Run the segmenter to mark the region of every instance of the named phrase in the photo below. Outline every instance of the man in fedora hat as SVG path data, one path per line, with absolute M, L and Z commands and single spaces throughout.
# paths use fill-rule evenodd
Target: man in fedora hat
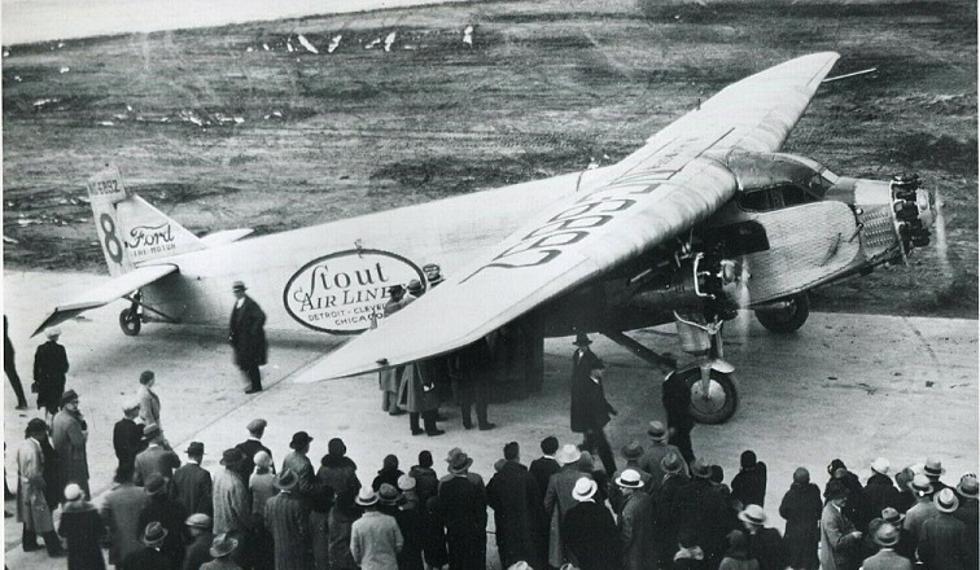
M 37 347 L 34 358 L 32 391 L 37 392 L 37 404 L 39 409 L 45 408 L 45 421 L 49 422 L 61 407 L 61 398 L 64 392 L 69 364 L 64 347 L 57 342 L 61 333 L 59 327 L 51 327 L 45 330 L 46 341 Z
M 560 470 L 549 479 L 544 501 L 544 506 L 549 522 L 549 539 L 548 562 L 551 567 L 559 568 L 568 558 L 567 546 L 561 534 L 561 523 L 566 513 L 576 504 L 572 497 L 572 492 L 577 482 L 581 477 L 592 478 L 592 474 L 583 474 L 579 467 L 579 462 L 581 458 L 581 451 L 574 444 L 566 444 L 557 452 L 555 459 L 561 466 Z
M 819 564 L 817 553 L 819 538 L 819 524 L 823 507 L 819 488 L 810 481 L 810 474 L 807 469 L 800 467 L 793 472 L 793 482 L 780 503 L 779 514 L 786 522 L 784 540 L 789 564 L 792 568 L 800 570 L 817 570 Z
M 872 513 L 879 513 L 886 507 L 898 508 L 901 503 L 900 493 L 890 477 L 891 469 L 889 461 L 885 458 L 879 456 L 870 465 L 872 474 L 868 479 L 864 488 L 864 494 Z
M 352 524 L 350 549 L 355 561 L 361 569 L 382 570 L 396 570 L 398 566 L 397 557 L 403 546 L 404 540 L 394 517 L 380 512 L 378 508 L 379 498 L 376 492 L 369 487 L 363 487 L 354 502 L 365 510 L 364 515 Z
M 521 560 L 531 562 L 533 567 L 542 567 L 543 559 L 539 561 L 539 555 L 544 551 L 538 543 L 541 539 L 545 519 L 542 499 L 536 483 L 526 467 L 520 463 L 520 451 L 518 442 L 509 442 L 503 449 L 504 458 L 500 468 L 491 478 L 487 485 L 488 502 L 494 513 L 497 545 L 502 567 L 506 568 Z
M 877 528 L 872 539 L 880 548 L 878 553 L 864 560 L 861 566 L 862 570 L 912 570 L 913 567 L 911 561 L 895 552 L 895 548 L 900 539 L 899 529 L 889 523 L 884 523 Z
M 17 488 L 17 520 L 23 524 L 22 545 L 25 552 L 38 550 L 37 536 L 42 535 L 49 555 L 53 557 L 63 555 L 60 542 L 54 531 L 52 514 L 45 495 L 46 487 L 57 483 L 45 481 L 43 469 L 45 460 L 41 447 L 40 440 L 46 438 L 47 426 L 41 418 L 34 418 L 29 421 L 26 429 L 24 441 L 19 444 L 16 451 L 17 473 L 18 477 Z
M 618 524 L 622 549 L 623 570 L 645 570 L 652 567 L 657 558 L 654 524 L 653 499 L 644 489 L 642 474 L 635 469 L 627 468 L 614 479 L 614 483 L 622 497 Z
M 651 474 L 651 484 L 653 491 L 660 487 L 665 475 L 662 466 L 662 461 L 667 455 L 672 453 L 682 458 L 681 470 L 685 476 L 689 476 L 690 472 L 687 463 L 683 459 L 683 455 L 678 447 L 667 442 L 669 438 L 667 427 L 661 421 L 653 420 L 648 423 L 647 433 L 651 441 L 638 463 L 640 469 Z
M 910 560 L 915 560 L 915 553 L 913 541 L 911 540 L 908 532 L 903 529 L 903 525 L 905 516 L 896 509 L 892 507 L 886 507 L 881 512 L 881 517 L 871 522 L 875 529 L 886 523 L 891 525 L 897 530 L 899 538 L 898 542 L 893 547 L 894 551 L 901 556 Z M 872 541 L 874 541 L 874 534 L 872 534 Z
M 246 485 L 247 485 L 255 466 L 254 461 L 255 454 L 262 450 L 273 458 L 271 450 L 262 444 L 261 440 L 267 425 L 267 420 L 261 418 L 257 418 L 250 421 L 246 426 L 249 435 L 247 439 L 235 446 L 242 452 L 243 458 L 241 474 Z M 275 473 L 274 464 L 273 462 L 272 472 Z
M 576 482 L 571 494 L 575 504 L 567 512 L 561 524 L 561 532 L 576 563 L 576 567 L 582 570 L 604 570 L 610 568 L 619 568 L 621 559 L 621 547 L 618 530 L 610 512 L 606 507 L 595 502 L 594 497 L 598 488 L 595 481 L 586 477 L 580 477 Z
M 143 549 L 140 539 L 142 530 L 138 524 L 139 517 L 149 500 L 143 488 L 133 484 L 133 467 L 127 464 L 118 467 L 113 481 L 114 485 L 104 498 L 100 511 L 101 517 L 109 532 L 109 563 L 119 567 L 130 553 Z
M 939 515 L 939 513 L 933 500 L 935 489 L 926 475 L 920 473 L 914 476 L 910 486 L 916 497 L 916 503 L 906 512 L 906 516 L 903 526 L 904 530 L 909 533 L 910 539 L 916 546 L 922 537 L 922 527 L 925 521 Z
M 187 529 L 187 533 L 190 537 L 190 541 L 187 546 L 184 559 L 180 568 L 184 570 L 191 569 L 198 569 L 207 562 L 211 561 L 210 548 L 214 537 L 211 531 L 212 527 L 212 518 L 204 513 L 194 513 L 187 518 L 184 523 Z
M 310 524 L 310 509 L 296 492 L 299 478 L 295 472 L 290 469 L 283 469 L 277 477 L 274 485 L 280 492 L 266 502 L 264 518 L 266 527 L 272 535 L 274 547 L 275 568 L 290 570 L 314 569 L 312 528 Z
M 79 485 L 72 483 L 65 487 L 64 494 L 65 500 L 57 533 L 66 539 L 68 554 L 68 570 L 105 570 L 105 563 L 100 543 L 105 534 L 105 527 L 95 507 L 90 503 Z
M 214 537 L 209 552 L 213 559 L 201 566 L 201 570 L 240 570 L 243 568 L 232 559 L 232 555 L 238 548 L 239 540 L 226 534 L 222 534 Z
M 664 474 L 660 486 L 653 491 L 654 503 L 654 530 L 655 550 L 661 567 L 669 568 L 674 555 L 677 550 L 678 538 L 678 518 L 674 515 L 673 508 L 678 492 L 689 483 L 690 479 L 685 472 L 687 466 L 679 452 L 675 450 L 665 455 L 660 463 L 660 469 Z
M 725 538 L 735 523 L 733 513 L 728 506 L 727 495 L 721 486 L 716 486 L 711 480 L 711 466 L 699 457 L 691 464 L 692 480 L 678 490 L 675 498 L 673 515 L 678 519 L 678 535 L 688 530 L 694 533 L 696 542 L 704 551 L 710 565 L 718 565 L 726 549 Z
M 267 363 L 268 348 L 264 328 L 266 316 L 259 305 L 245 293 L 246 288 L 243 282 L 235 281 L 233 285 L 233 292 L 236 299 L 230 320 L 229 333 L 229 342 L 233 346 L 235 362 L 249 383 L 249 387 L 245 391 L 246 395 L 262 390 L 261 375 L 259 367 Z
M 139 517 L 139 528 L 144 528 L 153 521 L 159 522 L 167 532 L 167 536 L 160 549 L 171 561 L 174 567 L 178 567 L 184 559 L 184 551 L 183 530 L 186 518 L 191 514 L 183 505 L 169 496 L 167 481 L 159 474 L 154 473 L 145 481 L 144 489 L 148 497 L 148 501 Z
M 761 570 L 784 570 L 788 565 L 788 558 L 782 538 L 778 530 L 765 526 L 768 517 L 761 506 L 753 504 L 748 504 L 737 516 L 742 523 L 748 538 L 749 556 L 758 560 Z
M 573 379 L 571 398 L 571 431 L 583 434 L 582 449 L 598 453 L 607 474 L 616 472 L 616 463 L 603 427 L 610 421 L 610 415 L 618 415 L 617 410 L 606 400 L 603 384 L 605 365 L 599 358 L 584 360 L 589 370 L 586 376 Z
M 88 426 L 79 409 L 79 398 L 75 390 L 68 390 L 63 394 L 61 402 L 62 408 L 54 417 L 51 440 L 58 459 L 58 465 L 60 472 L 60 483 L 76 483 L 89 495 L 89 474 L 87 460 L 87 448 Z
M 213 483 L 213 529 L 215 534 L 232 533 L 236 536 L 242 536 L 249 530 L 250 522 L 250 515 L 248 491 L 239 474 L 240 467 L 243 460 L 241 453 L 236 447 L 224 450 L 220 464 L 224 467 L 216 472 Z
M 187 462 L 174 471 L 172 478 L 174 498 L 190 513 L 201 513 L 210 515 L 213 511 L 213 499 L 212 495 L 213 485 L 211 474 L 201 466 L 205 449 L 203 442 L 192 441 L 186 449 Z
M 649 494 L 653 494 L 653 487 L 652 476 L 640 467 L 639 462 L 642 458 L 644 454 L 644 449 L 637 440 L 632 440 L 621 448 L 621 454 L 626 462 L 622 469 L 613 473 L 610 480 L 614 483 L 610 485 L 609 494 L 609 499 L 614 511 L 619 513 L 621 510 L 623 495 L 620 491 L 618 486 L 614 484 L 615 480 L 627 469 L 631 469 L 640 474 L 643 485 L 643 491 Z
M 486 564 L 486 553 L 487 493 L 481 476 L 468 470 L 474 461 L 467 454 L 458 448 L 453 448 L 447 458 L 449 475 L 440 480 L 436 503 L 436 512 L 441 515 L 445 525 L 450 567 L 462 569 L 473 568 L 483 568 Z
M 152 521 L 145 526 L 141 537 L 142 548 L 131 553 L 123 560 L 121 567 L 126 570 L 132 569 L 137 570 L 172 570 L 174 566 L 172 560 L 161 550 L 168 533 L 167 529 L 162 526 L 160 522 Z
M 952 489 L 946 487 L 934 495 L 933 501 L 939 514 L 923 522 L 922 529 L 918 543 L 918 555 L 927 570 L 973 570 L 968 564 L 971 558 L 969 542 L 977 542 L 977 537 L 969 534 L 966 525 L 953 515 L 959 506 L 959 500 Z
M 940 459 L 933 457 L 928 457 L 924 465 L 923 471 L 932 485 L 935 494 L 943 489 L 948 488 L 952 489 L 952 487 L 941 480 L 941 476 L 945 474 L 946 470 L 942 465 L 942 463 Z
M 848 500 L 848 489 L 840 479 L 832 479 L 827 485 L 824 492 L 824 496 L 827 501 L 822 513 L 820 526 L 821 536 L 819 551 L 819 558 L 822 570 L 852 570 L 858 567 L 860 559 L 860 550 L 862 533 L 855 528 L 854 523 L 845 516 L 843 510 Z
M 293 450 L 283 459 L 282 470 L 290 469 L 299 477 L 295 492 L 304 502 L 307 508 L 313 509 L 323 492 L 323 486 L 317 479 L 311 462 L 308 455 L 313 438 L 305 431 L 300 431 L 293 434 L 289 447 Z
M 140 405 L 136 400 L 124 402 L 122 409 L 125 416 L 115 423 L 113 429 L 113 446 L 119 465 L 126 463 L 133 466 L 136 455 L 143 450 L 142 425 L 136 423 L 135 420 L 139 413 Z
M 978 494 L 978 480 L 975 474 L 969 473 L 962 476 L 956 489 L 956 493 L 959 499 L 959 508 L 953 513 L 955 517 L 964 522 L 968 532 L 971 536 L 980 536 L 980 527 L 978 527 Z M 978 561 L 978 548 L 980 541 L 970 541 L 970 556 L 967 567 L 980 567 L 980 561 Z
M 135 467 L 135 476 L 134 480 L 137 485 L 143 485 L 150 475 L 155 473 L 163 476 L 165 480 L 171 480 L 174 470 L 180 466 L 181 462 L 177 454 L 165 446 L 165 442 L 162 432 L 156 424 L 143 425 L 143 439 L 148 442 L 146 449 L 137 455 L 134 463 Z

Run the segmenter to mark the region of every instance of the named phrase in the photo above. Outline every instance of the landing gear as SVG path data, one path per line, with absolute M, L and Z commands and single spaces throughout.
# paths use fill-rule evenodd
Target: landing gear
M 690 389 L 690 415 L 698 422 L 704 424 L 720 424 L 725 422 L 733 416 L 738 406 L 738 394 L 733 374 L 712 368 L 707 371 L 707 378 L 703 380 L 701 366 L 692 366 L 675 372 L 677 379 L 685 384 Z
M 123 332 L 128 336 L 136 336 L 140 333 L 142 324 L 140 316 L 136 307 L 135 306 L 122 310 L 119 316 L 119 324 Z
M 810 304 L 808 292 L 802 292 L 777 303 L 770 307 L 756 309 L 755 314 L 760 323 L 769 331 L 781 334 L 788 334 L 797 331 L 806 321 L 810 312 Z

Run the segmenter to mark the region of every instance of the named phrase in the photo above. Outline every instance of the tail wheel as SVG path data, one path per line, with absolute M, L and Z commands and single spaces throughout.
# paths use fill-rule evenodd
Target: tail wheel
M 725 422 L 733 416 L 738 406 L 738 394 L 733 375 L 711 370 L 710 375 L 710 380 L 707 391 L 704 390 L 699 368 L 695 367 L 677 373 L 689 388 L 691 397 L 690 412 L 692 417 L 698 422 L 704 424 L 720 424 Z
M 810 304 L 808 292 L 803 292 L 786 299 L 787 306 L 779 309 L 760 309 L 755 311 L 756 318 L 769 331 L 782 334 L 792 333 L 799 329 L 806 321 L 810 313 Z
M 139 334 L 141 330 L 141 320 L 137 311 L 131 308 L 128 308 L 121 311 L 119 315 L 119 323 L 122 330 L 127 336 L 135 336 Z

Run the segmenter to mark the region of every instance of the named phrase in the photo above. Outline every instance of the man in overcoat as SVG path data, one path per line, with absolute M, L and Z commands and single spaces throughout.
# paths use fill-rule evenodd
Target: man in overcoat
M 159 396 L 151 389 L 155 384 L 155 372 L 148 370 L 144 370 L 140 375 L 139 379 L 140 387 L 137 392 L 137 396 L 140 407 L 139 414 L 141 421 L 144 426 L 151 425 L 156 425 L 162 431 L 163 429 L 161 417 L 161 404 Z
M 582 473 L 579 468 L 581 453 L 577 446 L 570 444 L 566 444 L 557 452 L 556 459 L 562 468 L 550 478 L 544 501 L 545 514 L 549 517 L 549 537 L 548 564 L 556 569 L 568 560 L 568 551 L 566 542 L 561 534 L 561 524 L 565 514 L 577 503 L 572 497 L 572 492 L 577 481 L 583 477 L 591 479 L 591 474 Z
M 545 519 L 543 501 L 533 477 L 525 466 L 520 463 L 519 446 L 516 442 L 511 442 L 504 446 L 504 462 L 500 469 L 490 480 L 487 486 L 487 497 L 489 505 L 494 511 L 497 545 L 503 569 L 521 560 L 529 563 L 534 568 L 542 567 L 543 559 L 539 559 L 542 550 L 537 543 L 542 536 L 541 529 L 544 525 Z
M 115 424 L 113 430 L 113 448 L 120 466 L 125 463 L 132 467 L 134 464 L 136 455 L 143 450 L 143 427 L 134 421 L 139 412 L 140 404 L 134 401 L 125 403 L 123 407 L 124 417 Z
M 614 481 L 622 496 L 621 511 L 618 522 L 621 542 L 623 548 L 622 559 L 624 570 L 656 570 L 658 556 L 655 549 L 653 500 L 645 490 L 641 474 L 634 469 L 625 469 Z
M 878 553 L 864 560 L 861 566 L 862 570 L 912 570 L 913 566 L 910 560 L 896 553 L 895 548 L 900 539 L 899 529 L 888 523 L 884 523 L 876 529 L 873 539 L 875 543 L 881 547 Z
M 654 491 L 655 550 L 661 567 L 668 568 L 678 548 L 678 522 L 674 515 L 674 504 L 679 491 L 691 481 L 684 471 L 686 464 L 678 451 L 674 451 L 665 456 L 661 461 L 661 468 L 664 474 L 660 487 Z
M 900 493 L 889 475 L 890 471 L 890 464 L 887 459 L 879 457 L 872 461 L 870 466 L 872 473 L 865 484 L 864 491 L 871 513 L 876 516 L 886 507 L 898 508 L 902 502 Z
M 430 436 L 443 435 L 444 431 L 439 429 L 437 425 L 438 410 L 440 402 L 435 381 L 435 367 L 446 365 L 442 359 L 430 359 L 417 362 L 413 365 L 406 367 L 401 387 L 402 389 L 398 404 L 409 413 L 409 422 L 412 435 L 418 435 L 425 433 Z M 420 416 L 424 424 L 424 430 L 420 427 L 419 422 Z
M 147 448 L 136 456 L 134 463 L 135 470 L 134 481 L 137 485 L 142 486 L 152 473 L 158 474 L 168 481 L 172 479 L 173 471 L 181 466 L 181 461 L 175 452 L 164 446 L 165 441 L 162 433 L 156 423 L 143 426 L 143 437 L 148 443 Z
M 662 401 L 667 417 L 667 425 L 669 432 L 669 443 L 676 446 L 687 464 L 691 464 L 695 458 L 691 438 L 691 433 L 696 423 L 690 413 L 691 399 L 690 388 L 680 374 L 670 374 L 665 379 L 662 385 Z
M 607 570 L 620 568 L 621 548 L 618 530 L 610 512 L 606 507 L 595 502 L 594 498 L 597 488 L 596 482 L 586 477 L 580 477 L 572 490 L 572 497 L 576 504 L 568 510 L 561 524 L 561 530 L 577 563 L 576 567 L 582 570 Z
M 251 512 L 247 488 L 238 473 L 242 459 L 241 452 L 235 448 L 224 450 L 220 464 L 225 467 L 219 470 L 214 476 L 212 496 L 213 508 L 213 531 L 215 535 L 230 533 L 234 536 L 241 537 L 248 532 L 251 519 Z
M 964 474 L 956 488 L 956 493 L 959 500 L 959 508 L 954 512 L 954 516 L 963 521 L 967 528 L 967 532 L 972 536 L 980 536 L 980 521 L 978 521 L 978 495 L 980 495 L 980 485 L 975 474 Z M 969 542 L 970 550 L 970 556 L 967 566 L 980 568 L 980 561 L 978 561 L 978 547 L 980 547 L 980 541 L 973 541 Z
M 59 524 L 58 533 L 66 539 L 68 554 L 68 570 L 105 570 L 105 562 L 100 544 L 105 534 L 105 526 L 94 506 L 88 501 L 81 488 L 73 483 L 66 486 L 64 493 L 65 501 Z
M 243 456 L 241 467 L 241 472 L 244 482 L 248 485 L 249 478 L 254 470 L 254 455 L 260 451 L 264 451 L 269 454 L 271 459 L 273 456 L 271 450 L 262 444 L 261 440 L 268 423 L 264 418 L 258 418 L 251 421 L 247 424 L 246 428 L 249 433 L 249 437 L 244 441 L 235 446 L 242 452 Z M 274 462 L 273 460 L 272 468 L 272 472 L 275 473 Z
M 46 412 L 45 420 L 50 420 L 59 409 L 66 382 L 66 375 L 69 369 L 69 364 L 64 347 L 57 342 L 61 333 L 59 328 L 51 327 L 46 330 L 45 334 L 48 340 L 36 348 L 33 369 L 33 374 L 37 397 L 38 408 L 45 408 Z
M 610 415 L 618 415 L 617 411 L 606 399 L 603 386 L 603 380 L 605 365 L 600 359 L 583 356 L 583 361 L 575 368 L 586 367 L 590 370 L 586 376 L 573 375 L 571 399 L 571 431 L 583 434 L 584 440 L 581 447 L 590 451 L 597 451 L 607 474 L 616 472 L 616 463 L 603 427 L 610 421 Z
M 819 553 L 820 566 L 824 570 L 856 570 L 860 562 L 860 549 L 862 533 L 856 529 L 854 523 L 847 518 L 843 511 L 848 499 L 848 489 L 841 480 L 833 479 L 828 483 L 824 493 L 827 502 L 823 509 L 820 522 L 821 534 Z
M 691 463 L 692 481 L 678 490 L 672 508 L 672 515 L 678 522 L 678 536 L 688 531 L 694 533 L 696 544 L 703 549 L 709 564 L 718 564 L 726 548 L 726 535 L 733 529 L 729 526 L 730 512 L 726 496 L 722 488 L 711 481 L 711 467 L 700 458 Z
M 647 431 L 650 441 L 638 463 L 639 467 L 644 471 L 650 473 L 652 488 L 655 492 L 660 486 L 665 475 L 662 465 L 663 458 L 672 453 L 682 458 L 681 464 L 682 472 L 686 478 L 690 476 L 689 468 L 679 448 L 672 444 L 668 443 L 669 435 L 668 428 L 660 421 L 654 420 L 649 422 Z
M 149 500 L 143 488 L 135 485 L 133 481 L 133 469 L 128 465 L 121 465 L 116 471 L 113 487 L 105 497 L 100 512 L 101 518 L 108 528 L 110 541 L 109 563 L 118 566 L 132 553 L 142 549 L 140 540 L 141 530 L 138 524 L 140 515 Z
M 17 398 L 17 404 L 15 409 L 22 410 L 26 410 L 28 406 L 27 402 L 20 378 L 16 370 L 15 355 L 15 351 L 8 335 L 8 321 L 6 315 L 4 315 L 4 365 L 5 373 L 14 391 Z
M 784 541 L 790 566 L 796 570 L 817 570 L 819 566 L 817 551 L 820 534 L 819 523 L 823 508 L 819 488 L 810 481 L 810 473 L 804 468 L 800 467 L 793 473 L 793 483 L 782 499 L 779 509 L 779 514 L 786 522 Z
M 765 526 L 767 515 L 760 505 L 749 504 L 739 513 L 738 518 L 743 523 L 748 542 L 749 557 L 757 559 L 761 570 L 784 570 L 788 564 L 788 559 L 782 537 L 777 529 Z
M 310 522 L 310 510 L 295 492 L 300 477 L 290 469 L 284 469 L 278 476 L 275 483 L 280 492 L 266 502 L 264 519 L 266 526 L 273 538 L 275 553 L 275 570 L 308 570 L 314 568 L 312 533 Z
M 169 558 L 175 569 L 183 562 L 185 552 L 184 529 L 186 519 L 191 513 L 180 503 L 170 497 L 167 488 L 167 482 L 160 474 L 153 474 L 146 482 L 144 489 L 148 497 L 148 502 L 140 514 L 138 528 L 144 528 L 152 522 L 157 521 L 166 529 L 167 535 L 161 547 L 161 551 Z
M 487 501 L 486 488 L 479 474 L 468 472 L 473 460 L 466 453 L 454 447 L 447 459 L 449 474 L 440 481 L 437 498 L 437 509 L 445 524 L 449 557 L 450 570 L 466 570 L 474 568 L 484 568 L 486 564 L 486 545 Z
M 25 438 L 17 448 L 16 455 L 18 477 L 17 490 L 17 520 L 23 524 L 22 545 L 25 552 L 38 550 L 37 535 L 42 535 L 49 555 L 53 557 L 64 555 L 58 535 L 54 532 L 52 514 L 45 497 L 46 483 L 43 474 L 44 459 L 39 440 L 46 435 L 47 427 L 45 422 L 38 417 L 30 420 L 26 429 Z
M 189 514 L 199 513 L 211 515 L 213 511 L 213 501 L 212 492 L 213 486 L 211 474 L 201 466 L 205 450 L 203 442 L 191 441 L 186 450 L 188 461 L 173 472 L 172 480 L 173 498 L 180 503 Z
M 267 354 L 268 348 L 264 328 L 266 316 L 258 304 L 245 293 L 246 288 L 243 282 L 237 280 L 233 285 L 233 290 L 236 300 L 231 316 L 229 330 L 229 342 L 233 346 L 235 362 L 251 385 L 245 390 L 246 394 L 257 392 L 262 390 L 260 366 L 267 364 Z
M 767 467 L 765 463 L 758 460 L 754 451 L 746 450 L 740 456 L 740 471 L 733 479 L 731 485 L 732 497 L 741 503 L 742 507 L 752 504 L 764 507 L 767 483 Z
M 972 570 L 967 564 L 971 557 L 969 543 L 979 538 L 969 533 L 965 524 L 953 515 L 959 505 L 959 501 L 952 489 L 947 487 L 935 494 L 934 501 L 939 514 L 923 523 L 921 537 L 918 543 L 918 554 L 926 570 Z
M 63 394 L 62 403 L 62 409 L 55 416 L 52 429 L 52 444 L 57 454 L 60 473 L 60 482 L 64 484 L 77 483 L 89 497 L 89 476 L 86 447 L 88 434 L 87 424 L 79 410 L 79 398 L 75 390 L 69 390 Z

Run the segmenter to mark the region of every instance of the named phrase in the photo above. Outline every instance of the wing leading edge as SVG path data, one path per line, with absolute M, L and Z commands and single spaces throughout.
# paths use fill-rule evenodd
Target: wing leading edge
M 612 181 L 591 193 L 574 194 L 555 203 L 457 276 L 384 321 L 378 329 L 369 331 L 303 371 L 296 381 L 307 382 L 359 374 L 448 352 L 475 340 L 553 298 L 602 274 L 617 264 L 668 240 L 708 217 L 734 195 L 737 185 L 731 173 L 712 157 L 735 148 L 776 151 L 781 146 L 839 55 L 822 52 L 787 62 L 733 84 L 647 141 L 646 145 L 614 167 Z

